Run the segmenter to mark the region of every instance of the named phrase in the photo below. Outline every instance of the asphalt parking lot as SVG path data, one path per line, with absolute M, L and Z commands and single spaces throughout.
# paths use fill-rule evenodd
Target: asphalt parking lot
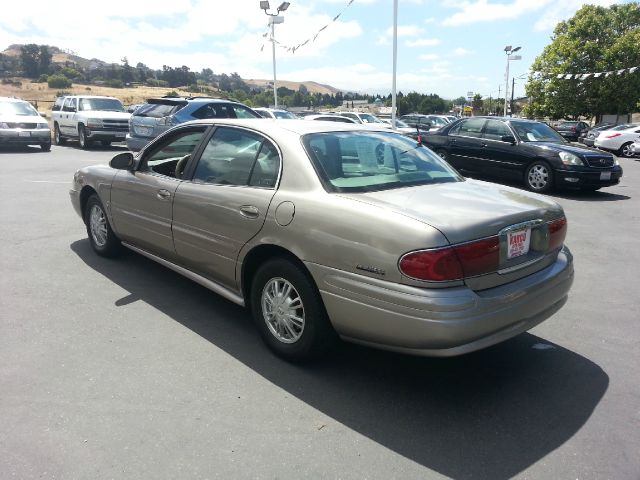
M 123 147 L 87 151 L 55 145 L 49 154 L 36 149 L 0 151 L 1 290 L 0 305 L 0 478 L 87 479 L 296 478 L 387 479 L 639 479 L 640 471 L 640 293 L 638 278 L 640 263 L 640 160 L 620 159 L 626 173 L 621 184 L 595 193 L 563 192 L 552 196 L 565 207 L 570 226 L 567 241 L 575 257 L 576 279 L 568 303 L 560 312 L 528 333 L 484 351 L 452 359 L 415 358 L 346 344 L 323 363 L 298 367 L 281 361 L 264 347 L 245 310 L 133 252 L 113 261 L 93 255 L 82 223 L 71 207 L 67 193 L 73 173 L 80 166 L 106 162 Z

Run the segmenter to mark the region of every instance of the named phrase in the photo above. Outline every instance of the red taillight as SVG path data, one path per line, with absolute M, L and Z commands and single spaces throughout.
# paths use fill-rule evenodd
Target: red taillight
M 561 248 L 563 244 L 566 237 L 567 229 L 567 221 L 565 217 L 559 219 L 549 223 L 548 225 L 549 237 L 549 244 L 548 251 L 552 251 Z
M 620 133 L 614 133 L 616 134 L 607 135 L 606 138 L 614 138 L 621 135 Z
M 576 127 L 571 127 L 571 131 L 574 132 L 576 131 Z
M 412 278 L 420 280 L 443 281 L 462 279 L 463 275 L 462 266 L 452 247 L 443 249 L 413 252 L 406 255 L 401 258 L 399 266 L 402 273 Z
M 450 281 L 497 271 L 499 264 L 499 237 L 492 237 L 465 244 L 434 250 L 419 251 L 410 253 L 402 257 L 399 265 L 402 273 L 414 279 L 432 281 Z

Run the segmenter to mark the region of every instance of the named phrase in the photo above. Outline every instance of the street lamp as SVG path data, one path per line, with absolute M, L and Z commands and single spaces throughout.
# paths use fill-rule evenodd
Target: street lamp
M 507 56 L 507 60 L 505 78 L 505 91 L 504 112 L 504 116 L 507 117 L 507 111 L 509 79 L 509 62 L 512 60 L 521 60 L 522 57 L 519 55 L 512 55 L 521 49 L 521 47 L 512 48 L 512 46 L 505 46 L 504 51 Z
M 282 2 L 278 7 L 276 13 L 268 13 L 270 5 L 268 0 L 260 0 L 260 7 L 269 18 L 269 25 L 271 25 L 271 38 L 272 46 L 273 68 L 273 79 L 274 101 L 274 108 L 278 109 L 277 93 L 276 70 L 275 41 L 275 32 L 274 25 L 284 23 L 284 17 L 278 14 L 287 10 L 290 6 L 290 2 Z

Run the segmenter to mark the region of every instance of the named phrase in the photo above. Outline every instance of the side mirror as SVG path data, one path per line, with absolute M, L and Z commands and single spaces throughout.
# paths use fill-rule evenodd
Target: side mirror
M 133 169 L 134 163 L 134 155 L 130 152 L 123 152 L 113 157 L 109 163 L 110 167 L 115 169 L 122 170 L 129 170 Z
M 510 135 L 504 135 L 501 137 L 501 141 L 513 144 L 517 143 L 516 142 L 516 140 L 514 136 Z

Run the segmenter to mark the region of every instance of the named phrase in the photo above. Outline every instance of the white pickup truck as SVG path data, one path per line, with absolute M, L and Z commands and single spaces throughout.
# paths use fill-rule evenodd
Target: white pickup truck
M 114 97 L 96 96 L 64 96 L 56 99 L 52 112 L 54 135 L 54 140 L 57 145 L 62 145 L 69 139 L 78 139 L 81 148 L 86 149 L 90 147 L 93 142 L 98 141 L 104 146 L 108 146 L 111 142 L 124 141 L 129 129 L 129 121 L 131 114 L 126 112 L 121 102 Z

